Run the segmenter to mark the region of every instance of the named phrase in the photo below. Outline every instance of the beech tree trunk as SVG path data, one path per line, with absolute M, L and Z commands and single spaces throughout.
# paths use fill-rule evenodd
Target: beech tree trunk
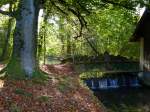
M 25 72 L 27 76 L 32 77 L 32 75 L 36 70 L 38 66 L 37 67 L 36 59 L 37 45 L 36 47 L 37 39 L 37 31 L 38 23 L 39 7 L 38 0 L 21 0 L 19 4 L 18 12 L 19 12 L 18 16 L 16 18 L 16 26 L 14 34 L 13 47 L 12 60 L 14 59 L 18 61 L 21 67 L 15 69 L 21 69 Z

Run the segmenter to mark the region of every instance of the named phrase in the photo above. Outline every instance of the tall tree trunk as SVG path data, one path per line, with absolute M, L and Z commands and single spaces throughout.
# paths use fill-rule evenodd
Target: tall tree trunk
M 12 26 L 13 22 L 13 18 L 10 18 L 8 24 L 8 28 L 7 33 L 4 44 L 2 54 L 0 59 L 3 61 L 3 60 L 8 59 L 9 51 L 8 53 L 9 41 L 11 36 Z
M 7 30 L 7 34 L 5 40 L 2 53 L 1 58 L 0 58 L 2 61 L 8 58 L 8 52 L 9 42 L 11 34 L 13 21 L 13 18 L 9 18 Z M 10 4 L 9 11 L 12 12 L 12 4 Z
M 44 63 L 43 63 L 45 66 L 46 62 L 46 35 L 45 33 L 44 36 L 44 44 L 43 42 L 44 46 L 44 50 L 43 48 L 44 52 L 43 50 L 44 54 Z M 46 33 L 46 31 L 44 32 Z
M 64 39 L 64 35 L 60 34 L 59 37 L 60 35 L 61 45 L 61 55 L 64 56 L 65 51 L 65 47 L 64 42 L 65 44 Z
M 47 33 L 46 29 L 47 31 L 46 27 L 48 18 L 48 15 L 45 15 L 44 20 L 44 29 L 43 42 L 43 56 L 44 54 L 43 59 L 44 63 L 43 63 L 45 66 L 46 62 L 46 38 L 47 34 L 46 31 Z
M 23 71 L 24 71 L 27 76 L 32 77 L 32 75 L 36 70 L 38 66 L 37 67 L 36 59 L 37 45 L 36 47 L 37 39 L 37 33 L 38 21 L 39 7 L 38 0 L 21 0 L 18 11 L 19 13 L 18 17 L 16 19 L 16 26 L 14 35 L 13 46 L 12 60 L 16 60 L 17 62 L 20 66 L 21 67 L 16 69 L 20 69 Z M 11 60 L 10 63 L 11 65 Z
M 69 56 L 70 58 L 71 52 L 71 40 L 69 32 L 67 35 L 67 56 Z

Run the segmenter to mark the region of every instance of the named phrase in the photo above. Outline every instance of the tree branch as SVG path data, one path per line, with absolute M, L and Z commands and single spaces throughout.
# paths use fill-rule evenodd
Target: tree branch
M 77 0 L 77 2 L 82 9 L 83 10 L 88 14 L 92 13 L 91 12 L 83 6 L 80 2 L 80 0 Z
M 8 11 L 4 11 L 0 9 L 0 14 L 7 15 L 7 16 L 14 17 L 14 14 L 13 13 Z
M 83 28 L 87 28 L 87 23 L 85 19 L 81 14 L 81 13 L 78 8 L 77 8 L 74 6 L 70 5 L 64 0 L 58 0 L 59 3 L 65 7 L 67 7 L 65 8 L 69 11 L 67 12 L 70 12 L 77 17 L 80 24 L 80 29 L 77 35 L 74 37 L 72 37 L 76 39 L 82 36 Z M 80 5 L 82 4 L 77 3 Z M 81 8 L 83 7 L 81 6 L 80 6 Z M 85 10 L 85 9 L 84 8 L 84 10 Z
M 51 0 L 52 5 L 57 8 L 60 12 L 66 15 L 69 15 L 67 13 L 58 6 L 57 6 L 55 2 Z
M 122 7 L 126 9 L 134 10 L 134 8 L 126 4 L 119 3 L 108 0 L 100 0 L 104 3 L 106 3 L 111 4 L 117 6 Z
M 86 27 L 87 27 L 87 23 L 84 18 L 80 13 L 79 11 L 75 11 L 75 10 L 69 7 L 68 6 L 68 10 L 74 14 L 78 19 L 80 23 L 80 30 L 78 35 L 74 37 L 76 39 L 82 36 L 83 28 Z

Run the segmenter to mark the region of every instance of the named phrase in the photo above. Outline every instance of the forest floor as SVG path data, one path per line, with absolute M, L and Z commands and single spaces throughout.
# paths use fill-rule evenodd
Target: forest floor
M 79 75 L 75 73 L 74 69 L 73 69 L 72 65 L 68 64 L 65 64 L 61 65 L 44 65 L 40 68 L 48 74 L 49 78 L 47 82 L 45 83 L 39 83 L 29 80 L 20 80 L 22 81 L 16 80 L 5 80 L 7 79 L 0 80 L 0 112 L 104 112 L 104 108 L 90 90 L 85 86 L 82 83 L 79 79 Z M 1 69 L 4 65 L 0 65 Z

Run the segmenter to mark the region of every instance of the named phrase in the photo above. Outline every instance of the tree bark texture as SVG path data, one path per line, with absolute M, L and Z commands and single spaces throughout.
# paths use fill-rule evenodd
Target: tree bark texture
M 13 44 L 14 42 L 13 49 L 12 58 L 18 59 L 16 60 L 19 61 L 22 69 L 27 75 L 31 77 L 33 73 L 37 68 L 36 58 L 37 46 L 36 47 L 37 41 L 37 35 L 38 19 L 39 9 L 38 5 L 37 0 L 22 0 L 19 4 L 18 12 L 19 12 L 18 16 L 16 18 L 16 26 L 15 30 Z

